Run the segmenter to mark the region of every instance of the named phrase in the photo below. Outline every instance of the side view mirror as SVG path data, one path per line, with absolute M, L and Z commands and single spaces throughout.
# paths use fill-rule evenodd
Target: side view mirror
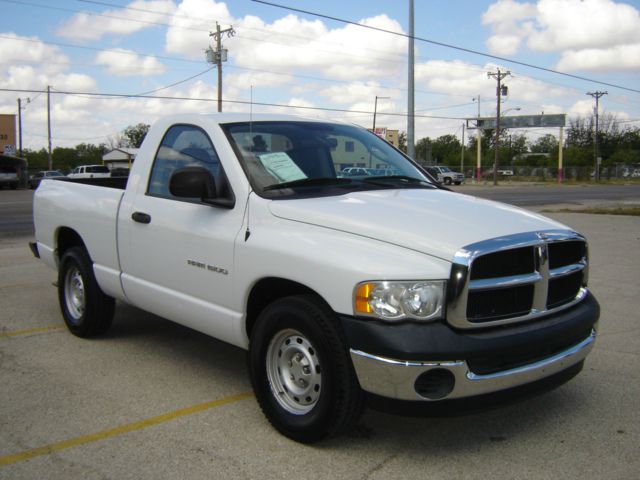
M 235 204 L 234 200 L 223 198 L 217 198 L 217 193 L 215 181 L 211 173 L 206 168 L 199 166 L 190 166 L 175 170 L 171 175 L 169 182 L 169 191 L 173 196 L 181 198 L 195 198 L 199 199 L 204 203 L 221 208 L 232 209 Z

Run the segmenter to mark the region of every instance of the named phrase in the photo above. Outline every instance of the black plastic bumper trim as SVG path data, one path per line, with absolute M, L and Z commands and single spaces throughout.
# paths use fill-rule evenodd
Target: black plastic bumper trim
M 573 307 L 551 316 L 522 324 L 518 324 L 473 331 L 458 331 L 443 322 L 426 323 L 408 322 L 395 324 L 341 315 L 340 319 L 347 337 L 349 347 L 370 354 L 400 360 L 428 361 L 437 360 L 456 361 L 479 357 L 520 354 L 525 350 L 533 352 L 538 349 L 561 348 L 576 339 L 575 343 L 587 337 L 599 320 L 600 308 L 595 298 L 589 293 L 584 301 Z

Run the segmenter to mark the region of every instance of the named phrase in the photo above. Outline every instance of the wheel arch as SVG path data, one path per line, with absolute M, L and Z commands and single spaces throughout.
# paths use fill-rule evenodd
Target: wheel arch
M 86 249 L 86 246 L 80 234 L 70 227 L 59 227 L 56 233 L 56 241 L 55 243 L 58 262 L 67 250 L 74 247 L 82 247 Z
M 267 306 L 275 301 L 289 296 L 298 295 L 313 295 L 326 304 L 326 301 L 313 289 L 301 283 L 284 278 L 278 277 L 267 277 L 261 279 L 254 284 L 248 296 L 246 308 L 246 317 L 245 326 L 247 337 L 250 339 L 257 319 L 261 311 Z

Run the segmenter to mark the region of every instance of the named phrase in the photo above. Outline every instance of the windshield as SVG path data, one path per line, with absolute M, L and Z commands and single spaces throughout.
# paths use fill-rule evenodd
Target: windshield
M 448 167 L 440 167 L 441 171 L 446 173 L 447 172 L 451 172 L 451 169 Z
M 303 195 L 335 195 L 363 189 L 404 188 L 433 188 L 432 183 L 414 164 L 384 140 L 361 128 L 339 124 L 296 121 L 261 121 L 227 124 L 221 126 L 227 135 L 254 189 L 259 194 L 271 197 Z

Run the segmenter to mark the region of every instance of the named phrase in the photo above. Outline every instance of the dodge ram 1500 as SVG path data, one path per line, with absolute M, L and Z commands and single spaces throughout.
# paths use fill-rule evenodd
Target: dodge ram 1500
M 248 350 L 249 375 L 259 404 L 271 424 L 285 436 L 310 443 L 342 431 L 357 421 L 366 403 L 428 406 L 469 404 L 525 388 L 562 383 L 578 373 L 594 343 L 600 308 L 588 288 L 588 252 L 586 238 L 564 225 L 525 210 L 449 191 L 435 184 L 415 162 L 367 130 L 343 123 L 276 115 L 221 114 L 208 116 L 186 115 L 162 118 L 149 130 L 128 178 L 43 180 L 35 194 L 34 211 L 36 236 L 32 251 L 57 272 L 59 304 L 68 329 L 80 338 L 102 334 L 110 327 L 117 299 Z M 383 174 L 344 177 L 337 174 L 352 166 L 369 168 Z

